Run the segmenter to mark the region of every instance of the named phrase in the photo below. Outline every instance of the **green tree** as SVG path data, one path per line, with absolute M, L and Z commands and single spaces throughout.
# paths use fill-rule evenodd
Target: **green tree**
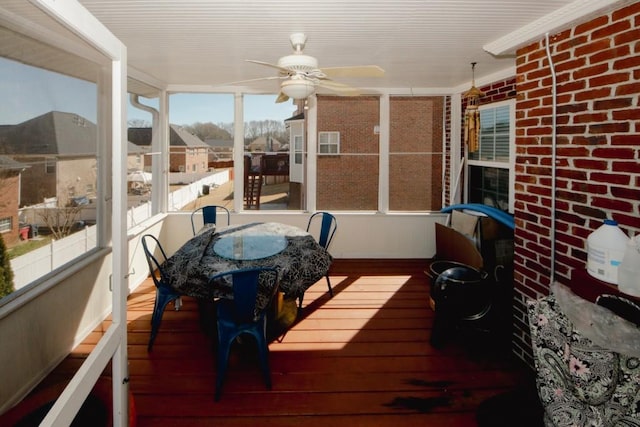
M 10 294 L 14 291 L 13 276 L 9 259 L 8 252 L 1 234 L 0 235 L 0 298 Z

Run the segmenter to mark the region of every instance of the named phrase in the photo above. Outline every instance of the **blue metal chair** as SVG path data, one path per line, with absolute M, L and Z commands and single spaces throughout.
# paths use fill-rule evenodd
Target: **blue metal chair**
M 148 351 L 152 350 L 153 344 L 157 335 L 164 311 L 166 307 L 170 302 L 174 301 L 175 309 L 179 310 L 181 306 L 181 300 L 180 296 L 169 284 L 162 266 L 167 258 L 165 253 L 157 238 L 152 235 L 147 234 L 142 236 L 141 240 L 146 257 L 150 272 L 152 278 L 156 287 L 156 295 L 151 322 L 152 327 L 148 347 Z M 162 263 L 152 253 L 149 246 L 152 240 L 162 255 Z M 156 271 L 160 274 L 158 278 Z
M 208 205 L 196 209 L 192 212 L 191 217 L 192 230 L 194 235 L 196 234 L 195 219 L 195 215 L 201 212 L 202 213 L 203 225 L 210 224 L 217 224 L 218 214 L 225 215 L 226 213 L 227 221 L 227 225 L 231 224 L 230 223 L 230 212 L 226 207 L 218 205 Z
M 306 232 L 318 232 L 317 239 L 318 244 L 326 250 L 328 249 L 335 233 L 337 229 L 337 220 L 331 213 L 325 212 L 316 212 L 310 216 L 307 226 Z M 330 296 L 333 297 L 333 292 L 328 272 L 327 271 L 326 278 Z M 299 307 L 302 307 L 303 296 L 299 296 Z
M 217 303 L 217 318 L 218 338 L 217 361 L 217 374 L 215 396 L 217 402 L 220 398 L 223 384 L 225 379 L 231 345 L 240 334 L 250 334 L 255 338 L 262 372 L 268 389 L 271 390 L 271 377 L 268 359 L 268 347 L 266 333 L 267 324 L 266 310 L 256 311 L 256 300 L 258 293 L 260 279 L 273 281 L 271 299 L 278 290 L 278 273 L 275 268 L 267 267 L 256 267 L 223 272 L 210 276 L 209 281 L 210 286 L 219 286 L 219 280 L 231 280 L 233 292 L 233 299 L 220 299 Z M 270 276 L 260 277 L 265 274 Z M 212 283 L 218 281 L 218 284 Z

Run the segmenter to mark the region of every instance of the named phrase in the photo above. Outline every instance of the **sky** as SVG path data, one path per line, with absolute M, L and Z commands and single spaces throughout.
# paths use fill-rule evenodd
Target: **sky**
M 95 86 L 90 83 L 8 60 L 0 57 L 0 125 L 20 123 L 53 110 L 78 114 L 95 123 L 96 119 L 96 99 Z M 175 94 L 170 96 L 169 104 L 170 112 L 170 123 L 180 125 L 189 125 L 197 122 L 230 123 L 234 121 L 234 96 L 230 94 Z M 245 95 L 244 115 L 245 122 L 256 120 L 283 120 L 292 116 L 295 108 L 291 102 L 275 103 L 276 95 Z M 139 119 L 151 122 L 151 114 L 128 105 L 128 120 Z M 159 100 L 140 98 L 140 102 L 157 108 Z
M 197 122 L 230 123 L 234 121 L 234 94 L 172 94 L 169 99 L 170 119 L 171 124 L 185 125 Z M 290 102 L 275 104 L 276 95 L 244 95 L 244 114 L 245 122 L 256 120 L 283 120 L 292 116 L 296 107 Z M 140 110 L 129 111 L 129 118 L 150 120 L 150 114 Z M 157 108 L 158 100 L 140 98 L 141 103 Z

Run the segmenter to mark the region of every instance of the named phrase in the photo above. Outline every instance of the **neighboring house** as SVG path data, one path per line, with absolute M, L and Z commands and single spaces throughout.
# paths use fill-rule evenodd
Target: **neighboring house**
M 40 203 L 46 198 L 57 197 L 59 206 L 66 206 L 72 198 L 84 196 L 90 197 L 95 195 L 96 179 L 96 163 L 97 129 L 95 124 L 76 114 L 52 111 L 8 128 L 4 132 L 0 144 L 0 153 L 10 156 L 15 160 L 30 166 L 22 175 L 21 184 L 21 207 Z
M 275 152 L 280 151 L 283 144 L 275 138 L 268 136 L 260 136 L 246 146 L 246 151 L 253 152 Z
M 59 206 L 66 206 L 75 198 L 80 197 L 95 198 L 97 181 L 96 170 L 97 125 L 85 118 L 76 114 L 57 111 L 52 111 L 13 126 L 3 126 L 0 130 L 0 153 L 30 167 L 21 174 L 20 191 L 20 207 L 42 203 L 45 199 L 57 198 Z M 128 161 L 131 168 L 141 168 L 143 151 L 130 143 L 130 155 Z
M 149 152 L 148 148 L 139 146 L 129 141 L 128 145 L 127 168 L 128 172 L 139 171 L 144 170 L 145 155 Z
M 224 160 L 233 160 L 233 146 L 234 142 L 230 139 L 208 139 L 204 141 L 210 148 L 209 154 L 208 158 L 210 163 L 212 162 Z
M 181 127 L 176 125 L 170 125 L 170 151 L 169 162 L 170 172 L 204 173 L 208 171 L 208 154 L 210 150 L 209 146 L 196 136 L 188 132 Z M 149 126 L 144 128 L 128 128 L 128 140 L 140 147 L 151 147 L 152 130 Z M 145 170 L 150 170 L 152 160 L 150 156 L 145 156 Z
M 27 167 L 19 162 L 14 161 L 11 157 L 0 155 L 0 188 L 3 188 L 0 192 L 0 233 L 3 239 L 9 247 L 19 240 L 19 221 L 18 210 L 19 204 L 20 174 Z

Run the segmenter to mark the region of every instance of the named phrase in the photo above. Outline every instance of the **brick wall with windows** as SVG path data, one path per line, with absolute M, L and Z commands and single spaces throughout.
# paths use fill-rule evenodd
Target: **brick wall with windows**
M 379 125 L 380 105 L 378 97 L 370 96 L 347 97 L 331 96 L 318 96 L 317 101 L 318 110 L 317 125 L 318 132 L 340 132 L 340 153 L 336 155 L 319 155 L 317 161 L 317 208 L 321 210 L 378 210 L 379 148 L 379 135 L 374 133 L 374 127 Z
M 339 154 L 319 154 L 317 162 L 317 208 L 329 210 L 378 210 L 379 162 L 379 136 L 375 129 L 380 123 L 380 101 L 376 96 L 349 97 L 325 96 L 319 95 L 318 100 L 318 133 L 329 132 L 339 133 Z M 403 211 L 418 211 L 439 210 L 441 206 L 442 176 L 443 112 L 445 101 L 443 97 L 420 97 L 392 96 L 389 101 L 390 116 L 389 203 L 390 210 Z
M 587 256 L 586 238 L 608 217 L 617 220 L 624 231 L 636 234 L 640 231 L 640 30 L 640 2 L 628 6 L 577 25 L 551 37 L 549 44 L 557 76 L 556 187 L 555 280 L 565 283 L 570 279 L 573 269 L 585 269 Z M 516 327 L 515 346 L 523 359 L 530 361 L 530 341 L 525 309 L 526 300 L 549 294 L 551 269 L 552 183 L 552 79 L 543 39 L 517 50 L 516 162 L 515 251 Z

